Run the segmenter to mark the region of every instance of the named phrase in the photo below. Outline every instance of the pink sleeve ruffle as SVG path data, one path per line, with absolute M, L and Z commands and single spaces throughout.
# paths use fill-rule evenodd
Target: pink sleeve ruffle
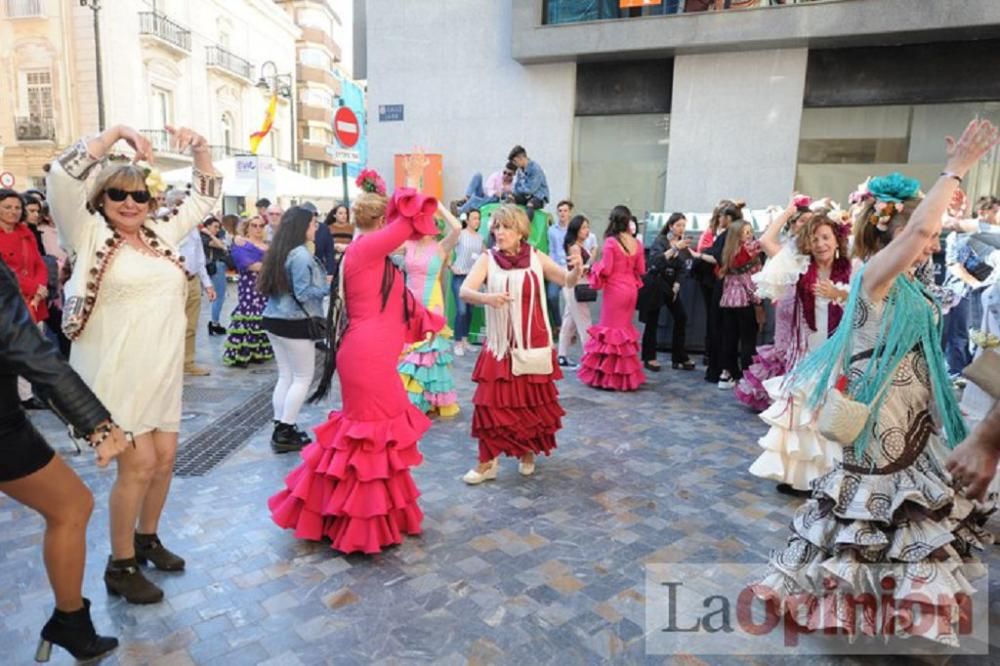
M 405 339 L 406 343 L 416 343 L 424 341 L 428 333 L 436 333 L 446 326 L 446 321 L 443 317 L 428 310 L 415 299 L 411 302 L 415 307 L 415 311 L 411 312 L 406 334 Z
M 418 240 L 425 235 L 438 235 L 438 228 L 433 216 L 438 207 L 437 198 L 423 195 L 413 188 L 404 187 L 396 189 L 387 205 L 386 214 L 386 221 L 388 225 L 401 220 L 409 224 L 413 229 L 410 240 Z

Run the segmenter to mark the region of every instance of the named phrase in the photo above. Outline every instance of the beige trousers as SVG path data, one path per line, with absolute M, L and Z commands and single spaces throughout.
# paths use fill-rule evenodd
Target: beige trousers
M 185 355 L 184 359 L 185 367 L 188 367 L 194 364 L 195 356 L 195 348 L 197 328 L 200 311 L 201 293 L 202 289 L 199 277 L 195 276 L 189 279 L 186 300 L 185 311 L 187 322 L 185 345 Z

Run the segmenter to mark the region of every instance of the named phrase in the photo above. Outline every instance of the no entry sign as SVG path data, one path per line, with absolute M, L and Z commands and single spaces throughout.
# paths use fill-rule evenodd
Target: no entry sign
M 336 139 L 342 148 L 351 148 L 358 142 L 360 131 L 358 120 L 354 112 L 349 107 L 340 107 L 337 111 L 334 118 L 334 130 Z

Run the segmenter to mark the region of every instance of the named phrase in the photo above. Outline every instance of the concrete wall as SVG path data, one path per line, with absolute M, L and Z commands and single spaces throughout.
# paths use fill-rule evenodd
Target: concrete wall
M 396 0 L 369 0 L 367 14 L 378 19 L 366 22 L 370 166 L 379 170 L 391 185 L 393 154 L 407 153 L 417 144 L 431 153 L 443 153 L 445 199 L 460 197 L 472 172 L 489 173 L 502 167 L 511 146 L 521 143 L 546 171 L 553 201 L 569 194 L 576 64 L 568 63 L 524 67 L 511 58 L 511 2 L 494 0 L 441 0 L 403 3 Z M 387 104 L 405 104 L 404 122 L 378 122 L 378 106 Z
M 786 202 L 794 184 L 807 56 L 807 49 L 782 50 L 678 56 L 675 61 L 665 208 L 671 210 L 708 211 L 722 198 L 743 198 L 753 209 Z
M 522 63 L 531 63 L 615 57 L 645 58 L 687 53 L 806 47 L 878 46 L 934 41 L 982 39 L 1000 34 L 1000 3 L 995 0 L 838 0 L 774 7 L 553 25 L 542 25 L 543 0 L 510 0 L 514 6 L 513 56 Z

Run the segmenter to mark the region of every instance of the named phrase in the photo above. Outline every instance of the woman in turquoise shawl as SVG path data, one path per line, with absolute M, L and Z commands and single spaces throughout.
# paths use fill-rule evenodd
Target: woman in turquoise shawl
M 914 273 L 939 247 L 941 224 L 946 207 L 962 178 L 997 142 L 997 129 L 990 122 L 973 120 L 957 142 L 949 137 L 947 167 L 923 199 L 917 182 L 897 173 L 868 181 L 863 204 L 854 218 L 854 254 L 868 263 L 854 278 L 842 322 L 832 338 L 798 365 L 788 381 L 809 391 L 811 407 L 820 408 L 829 389 L 840 386 L 850 399 L 869 405 L 870 415 L 857 439 L 843 448 L 843 462 L 813 483 L 812 498 L 796 512 L 786 549 L 772 554 L 768 576 L 753 587 L 758 597 L 774 599 L 796 622 L 813 630 L 835 629 L 850 635 L 861 633 L 884 637 L 917 634 L 945 644 L 956 644 L 961 595 L 973 590 L 961 565 L 976 562 L 974 552 L 993 540 L 983 528 L 987 514 L 983 505 L 967 499 L 946 468 L 947 453 L 964 439 L 967 431 L 950 385 L 940 346 L 941 308 Z M 916 615 L 904 609 L 896 616 L 863 612 L 862 605 L 843 600 L 845 594 L 895 597 L 897 610 L 906 608 L 905 600 L 916 591 L 938 602 L 942 620 L 916 631 L 906 623 Z M 886 587 L 883 579 L 891 567 L 896 587 Z M 939 599 L 949 600 L 942 611 Z

